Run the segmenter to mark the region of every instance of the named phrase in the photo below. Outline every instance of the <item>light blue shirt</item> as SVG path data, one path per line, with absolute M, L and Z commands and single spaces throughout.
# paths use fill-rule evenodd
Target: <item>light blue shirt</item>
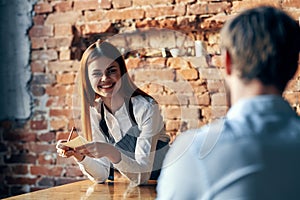
M 206 199 L 207 193 L 211 188 L 214 181 L 218 182 L 218 177 L 213 177 L 215 172 L 222 168 L 222 164 L 215 166 L 216 170 L 207 168 L 206 158 L 209 158 L 215 146 L 230 141 L 234 141 L 238 138 L 258 137 L 268 140 L 277 140 L 284 141 L 288 143 L 294 141 L 300 141 L 300 118 L 287 102 L 281 96 L 271 95 L 263 95 L 252 98 L 243 99 L 232 106 L 224 119 L 222 119 L 198 129 L 188 131 L 179 135 L 170 149 L 165 159 L 161 174 L 158 181 L 157 190 L 157 199 L 161 200 L 172 199 L 184 200 L 191 199 Z M 260 166 L 254 166 L 251 170 Z M 231 162 L 235 162 L 233 157 Z

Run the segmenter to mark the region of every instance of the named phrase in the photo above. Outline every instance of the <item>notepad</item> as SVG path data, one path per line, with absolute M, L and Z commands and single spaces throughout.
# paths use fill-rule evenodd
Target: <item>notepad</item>
M 81 146 L 88 143 L 88 142 L 84 137 L 80 136 L 77 137 L 67 142 L 60 143 L 63 145 L 68 147 L 73 148 L 80 146 Z

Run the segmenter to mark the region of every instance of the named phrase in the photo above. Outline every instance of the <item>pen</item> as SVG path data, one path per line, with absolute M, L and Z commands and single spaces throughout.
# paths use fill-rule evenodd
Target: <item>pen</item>
M 72 135 L 75 129 L 76 131 L 76 128 L 74 127 L 72 127 L 71 131 L 67 140 L 68 141 L 70 141 L 71 137 L 72 139 Z

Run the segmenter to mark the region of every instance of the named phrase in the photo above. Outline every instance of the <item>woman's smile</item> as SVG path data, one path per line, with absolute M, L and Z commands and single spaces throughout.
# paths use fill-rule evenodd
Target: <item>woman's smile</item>
M 116 62 L 109 58 L 105 57 L 101 57 L 92 61 L 89 65 L 88 69 L 89 77 L 91 84 L 92 87 L 95 92 L 96 93 L 102 97 L 100 98 L 112 97 L 112 95 L 118 92 L 121 87 L 121 74 L 119 65 Z
M 108 90 L 112 89 L 115 85 L 115 83 L 103 83 L 105 84 L 102 83 L 98 85 L 98 89 L 100 89 L 101 91 L 101 89 L 105 91 Z

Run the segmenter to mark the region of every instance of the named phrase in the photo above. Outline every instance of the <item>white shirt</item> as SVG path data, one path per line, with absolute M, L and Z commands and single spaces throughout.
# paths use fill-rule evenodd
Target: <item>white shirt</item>
M 159 110 L 159 106 L 151 99 L 148 100 L 141 96 L 136 96 L 131 98 L 133 109 L 133 113 L 139 129 L 140 130 L 140 134 L 137 140 L 135 151 L 135 159 L 130 158 L 121 152 L 121 161 L 113 166 L 134 183 L 138 185 L 145 182 L 149 179 L 152 169 L 157 140 L 168 141 L 169 137 L 165 133 L 163 120 Z M 116 142 L 120 141 L 131 127 L 131 123 L 129 113 L 128 113 L 124 103 L 115 113 L 114 115 L 105 109 L 104 116 L 110 133 L 114 138 Z M 108 177 L 109 173 L 110 161 L 105 157 L 98 159 L 89 157 L 85 157 L 85 159 L 78 163 L 82 172 L 92 180 L 98 182 L 104 182 Z M 93 137 L 93 141 L 107 142 L 106 138 L 99 128 L 99 123 L 101 119 L 100 110 L 101 108 L 92 107 L 90 110 L 91 114 L 91 124 Z

